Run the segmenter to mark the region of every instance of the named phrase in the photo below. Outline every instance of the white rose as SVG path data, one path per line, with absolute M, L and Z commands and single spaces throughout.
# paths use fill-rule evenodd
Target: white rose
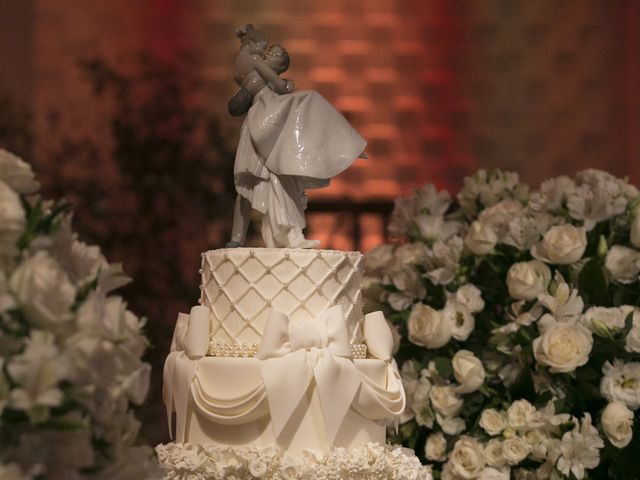
M 614 280 L 624 284 L 632 283 L 636 281 L 640 272 L 640 252 L 624 246 L 614 245 L 608 250 L 605 261 L 605 268 Z
M 15 155 L 3 149 L 0 149 L 0 181 L 4 182 L 16 192 L 22 194 L 34 193 L 39 188 L 39 184 L 35 179 L 31 166 Z
M 530 448 L 527 442 L 519 436 L 514 436 L 503 441 L 503 454 L 506 460 L 509 465 L 516 465 L 526 458 L 529 454 Z
M 480 418 L 479 424 L 489 435 L 494 436 L 499 434 L 506 428 L 507 424 L 506 419 L 504 413 L 492 408 L 488 408 L 483 411 Z
M 600 390 L 603 396 L 610 402 L 617 401 L 624 402 L 628 408 L 635 410 L 640 407 L 640 363 L 636 362 L 631 362 L 625 363 L 617 358 L 613 363 L 606 361 L 602 369 L 604 374 L 601 381 Z
M 633 314 L 632 327 L 625 339 L 625 351 L 632 353 L 640 353 L 640 311 L 636 307 Z
M 446 304 L 442 314 L 447 324 L 451 325 L 451 335 L 457 340 L 462 341 L 466 341 L 475 327 L 475 318 L 467 308 L 460 304 L 450 299 Z
M 499 470 L 495 468 L 491 467 L 485 467 L 477 478 L 479 480 L 510 480 L 510 469 Z
M 636 214 L 633 219 L 631 223 L 630 230 L 630 240 L 631 244 L 635 247 L 640 248 L 640 214 Z
M 615 401 L 607 405 L 602 413 L 601 419 L 603 428 L 610 442 L 617 448 L 624 448 L 630 443 L 633 435 L 633 430 L 634 414 L 623 402 Z
M 451 385 L 441 386 L 437 385 L 432 387 L 429 395 L 432 405 L 437 412 L 446 417 L 455 417 L 462 409 L 464 402 L 456 393 Z
M 452 357 L 452 365 L 455 377 L 460 385 L 455 388 L 456 392 L 464 394 L 474 392 L 484 383 L 485 377 L 485 371 L 482 363 L 471 351 L 465 350 L 460 350 Z
M 570 372 L 587 363 L 593 344 L 593 339 L 591 331 L 579 323 L 557 322 L 546 327 L 542 335 L 533 341 L 534 355 L 538 363 L 550 367 L 551 373 L 565 373 Z
M 24 231 L 26 224 L 26 220 L 25 213 L 18 195 L 0 180 L 0 252 L 4 255 L 15 255 L 17 252 L 17 243 Z
M 568 224 L 551 227 L 545 234 L 542 241 L 532 247 L 531 252 L 533 257 L 551 264 L 565 265 L 575 263 L 582 258 L 587 245 L 586 232 L 584 227 L 578 227 Z
M 536 408 L 525 399 L 521 399 L 513 402 L 507 409 L 507 420 L 508 426 L 514 429 L 523 429 L 529 427 L 536 417 Z
M 426 458 L 432 461 L 442 462 L 446 460 L 447 454 L 446 456 L 447 442 L 442 432 L 438 432 L 430 435 L 427 439 L 425 446 L 425 454 Z
M 36 325 L 44 326 L 68 320 L 72 317 L 71 308 L 76 296 L 76 289 L 58 263 L 46 251 L 39 251 L 22 263 L 13 273 L 9 281 L 9 286 L 28 319 Z
M 474 255 L 485 255 L 491 252 L 494 248 L 499 238 L 490 226 L 486 225 L 479 221 L 474 221 L 471 225 L 464 239 L 464 244 Z
M 516 263 L 512 265 L 507 274 L 506 282 L 510 295 L 517 300 L 532 300 L 537 298 L 538 294 L 546 292 L 548 286 L 551 279 L 551 271 L 544 263 L 538 260 L 532 260 L 532 261 Z
M 615 308 L 597 307 L 590 307 L 584 314 L 582 318 L 582 323 L 595 333 L 601 336 L 607 336 L 616 331 L 624 329 L 626 318 L 631 311 L 631 307 L 619 307 Z
M 480 290 L 472 284 L 465 284 L 457 290 L 454 296 L 455 301 L 466 308 L 472 313 L 476 313 L 481 311 L 484 309 L 485 303 L 481 296 Z
M 500 468 L 504 467 L 506 463 L 503 452 L 502 441 L 497 439 L 492 439 L 487 442 L 484 448 L 484 454 L 487 464 L 493 467 Z
M 446 319 L 441 312 L 435 310 L 429 306 L 419 303 L 414 305 L 409 316 L 408 325 L 409 339 L 415 344 L 431 349 L 436 349 L 441 347 L 448 343 L 452 334 L 452 325 L 447 317 Z
M 466 436 L 462 436 L 456 441 L 448 463 L 453 474 L 462 479 L 475 479 L 480 475 L 485 466 L 484 454 L 482 445 L 475 439 Z

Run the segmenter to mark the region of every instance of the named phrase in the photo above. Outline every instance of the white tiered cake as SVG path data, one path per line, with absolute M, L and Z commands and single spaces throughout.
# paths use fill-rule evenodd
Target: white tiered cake
M 164 369 L 164 397 L 170 424 L 176 412 L 176 443 L 157 446 L 159 457 L 167 470 L 167 478 L 198 477 L 209 478 L 305 478 L 312 472 L 324 471 L 339 478 L 427 478 L 417 459 L 399 447 L 384 446 L 386 426 L 405 409 L 405 394 L 392 356 L 392 335 L 380 311 L 362 317 L 360 253 L 325 250 L 237 248 L 211 251 L 203 254 L 201 306 L 193 307 L 190 315 L 179 315 L 172 348 Z
M 229 248 L 202 253 L 200 305 L 178 316 L 171 351 L 165 363 L 163 396 L 172 433 L 174 411 L 176 442 L 155 448 L 169 479 L 354 479 L 423 480 L 430 476 L 410 450 L 384 445 L 386 429 L 405 409 L 405 396 L 393 354 L 393 336 L 381 311 L 362 316 L 361 253 L 306 249 L 318 243 L 304 238 L 306 198 L 304 190 L 328 185 L 330 178 L 348 167 L 363 152 L 366 142 L 321 95 L 313 91 L 294 92 L 294 83 L 278 76 L 288 68 L 289 56 L 282 45 L 269 46 L 265 36 L 248 24 L 237 30 L 242 45 L 234 67 L 234 77 L 241 88 L 229 104 L 230 114 L 245 114 L 234 166 L 234 182 L 238 193 Z M 269 248 L 242 248 L 252 211 L 260 216 L 264 244 Z

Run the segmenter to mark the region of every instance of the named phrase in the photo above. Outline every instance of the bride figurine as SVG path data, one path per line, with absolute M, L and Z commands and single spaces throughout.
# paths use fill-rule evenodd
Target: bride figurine
M 364 156 L 365 141 L 336 109 L 315 91 L 296 91 L 292 80 L 283 79 L 278 76 L 289 68 L 288 52 L 280 45 L 272 45 L 269 49 L 266 37 L 249 24 L 238 28 L 237 34 L 241 41 L 241 47 L 234 66 L 234 79 L 241 88 L 229 104 L 229 111 L 240 112 L 249 107 L 243 122 L 234 167 L 234 179 L 237 195 L 234 211 L 232 237 L 226 247 L 238 247 L 244 244 L 252 210 L 259 212 L 261 219 L 261 233 L 266 247 L 315 248 L 319 242 L 306 239 L 302 232 L 306 225 L 304 211 L 307 205 L 305 189 L 327 187 L 331 178 L 350 166 L 357 157 Z

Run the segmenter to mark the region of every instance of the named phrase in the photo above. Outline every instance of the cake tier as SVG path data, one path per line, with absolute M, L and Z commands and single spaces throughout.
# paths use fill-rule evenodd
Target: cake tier
M 302 452 L 294 456 L 275 447 L 244 447 L 234 448 L 174 443 L 156 446 L 158 459 L 165 472 L 164 480 L 215 478 L 230 478 L 248 480 L 303 480 L 326 479 L 367 480 L 377 479 L 392 480 L 432 480 L 429 467 L 423 466 L 412 451 L 401 447 L 374 443 L 369 443 L 350 449 L 335 448 L 320 456 L 312 452 Z
M 201 304 L 210 308 L 211 342 L 233 342 L 250 345 L 260 343 L 268 312 L 272 308 L 286 315 L 292 320 L 313 320 L 323 311 L 338 304 L 342 308 L 349 333 L 353 334 L 362 316 L 361 270 L 362 255 L 358 252 L 345 252 L 330 250 L 291 249 L 273 248 L 234 248 L 209 251 L 202 255 L 202 281 Z

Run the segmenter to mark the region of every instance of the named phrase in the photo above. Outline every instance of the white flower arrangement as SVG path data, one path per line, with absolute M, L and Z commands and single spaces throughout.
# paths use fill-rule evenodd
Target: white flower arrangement
M 0 149 L 0 429 L 0 479 L 111 479 L 136 480 L 156 477 L 158 470 L 157 462 L 150 447 L 133 447 L 139 426 L 131 407 L 143 401 L 148 391 L 150 366 L 141 360 L 148 343 L 143 331 L 145 322 L 128 310 L 121 297 L 111 293 L 114 289 L 129 282 L 119 265 L 109 265 L 97 246 L 88 246 L 77 239 L 71 228 L 71 215 L 66 204 L 43 201 L 38 192 L 39 186 L 29 165 L 10 152 Z
M 431 474 L 429 468 L 422 466 L 413 453 L 401 447 L 370 443 L 351 449 L 335 447 L 323 454 L 306 450 L 293 457 L 275 447 L 253 447 L 235 448 L 213 445 L 194 445 L 186 443 L 170 443 L 156 446 L 156 451 L 165 471 L 164 480 L 240 479 L 245 480 L 331 480 L 335 479 L 364 480 L 431 480 Z
M 365 292 L 367 308 L 383 308 L 400 336 L 397 355 L 408 400 L 397 440 L 414 449 L 442 480 L 479 479 L 632 479 L 640 469 L 640 328 L 640 192 L 624 180 L 596 170 L 586 170 L 571 178 L 564 176 L 545 181 L 537 191 L 527 188 L 514 173 L 481 171 L 466 179 L 457 200 L 429 185 L 397 201 L 388 231 L 400 241 L 378 247 L 365 256 Z

